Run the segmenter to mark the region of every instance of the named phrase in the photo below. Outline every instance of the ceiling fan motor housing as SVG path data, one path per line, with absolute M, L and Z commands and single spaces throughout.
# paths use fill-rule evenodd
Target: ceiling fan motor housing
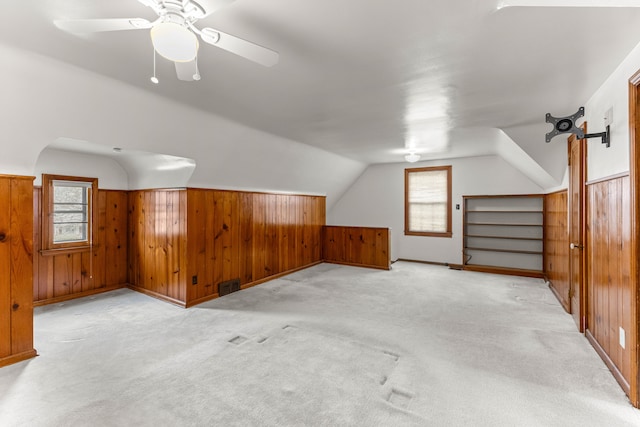
M 159 2 L 158 6 L 154 10 L 163 20 L 168 19 L 172 22 L 181 23 L 187 22 L 192 23 L 206 16 L 206 12 L 204 8 L 197 3 L 191 0 L 184 3 L 180 1 L 170 0 Z M 181 22 L 176 22 L 176 18 L 181 18 Z

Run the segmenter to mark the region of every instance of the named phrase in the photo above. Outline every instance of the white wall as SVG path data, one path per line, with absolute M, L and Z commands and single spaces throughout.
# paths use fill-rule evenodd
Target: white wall
M 443 263 L 462 263 L 462 195 L 514 194 L 539 194 L 542 189 L 505 161 L 499 156 L 480 157 L 453 159 L 442 161 L 421 162 L 413 164 L 401 163 L 370 166 L 327 214 L 327 223 L 331 225 L 343 225 L 381 227 L 388 227 L 392 228 L 391 256 L 393 260 L 400 258 Z M 453 210 L 452 224 L 453 238 L 413 236 L 404 236 L 404 168 L 432 166 L 452 165 L 452 184 Z M 455 204 L 460 204 L 460 210 L 455 210 Z
M 0 44 L 0 55 L 3 65 L 0 69 L 0 80 L 4 82 L 0 99 L 0 123 L 3 131 L 0 161 L 0 174 L 34 175 L 39 153 L 49 144 L 61 137 L 70 138 L 128 150 L 139 150 L 195 159 L 197 166 L 187 185 L 196 187 L 295 192 L 310 194 L 326 194 L 328 208 L 366 167 L 362 163 L 290 140 L 265 133 L 226 119 L 175 102 L 155 94 L 46 57 Z
M 588 140 L 588 154 L 587 167 L 588 181 L 609 176 L 629 170 L 629 80 L 640 68 L 640 43 L 625 59 L 589 100 L 585 106 L 585 118 L 588 123 L 588 133 L 601 132 L 605 130 L 603 117 L 608 108 L 613 108 L 613 122 L 611 126 L 611 146 L 607 149 L 597 138 Z
M 35 166 L 35 178 L 34 185 L 42 185 L 42 173 L 51 174 L 98 178 L 98 184 L 100 189 L 122 190 L 128 190 L 128 177 L 125 171 L 117 162 L 104 156 L 76 153 L 49 148 L 45 148 L 40 155 Z

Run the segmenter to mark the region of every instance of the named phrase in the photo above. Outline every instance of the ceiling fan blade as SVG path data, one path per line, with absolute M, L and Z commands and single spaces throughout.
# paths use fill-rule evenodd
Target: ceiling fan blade
M 188 62 L 175 62 L 176 75 L 179 80 L 186 81 L 193 81 L 195 80 L 194 76 L 199 73 L 198 72 L 196 60 Z
M 158 6 L 158 1 L 156 0 L 138 0 L 138 2 L 146 6 L 151 7 L 153 8 Z
M 229 5 L 235 2 L 235 0 L 191 0 L 200 6 L 205 12 L 205 16 L 207 16 L 221 8 Z M 151 1 L 149 0 L 138 0 L 141 1 Z
M 57 20 L 53 22 L 59 29 L 73 33 L 87 33 L 125 30 L 148 29 L 154 25 L 149 21 L 141 18 L 117 18 L 115 19 L 92 19 L 70 20 Z
M 272 50 L 242 39 L 211 28 L 205 28 L 200 31 L 202 40 L 210 44 L 250 60 L 267 67 L 271 67 L 277 63 L 279 59 L 279 54 Z
M 506 0 L 501 1 L 498 8 L 513 7 L 640 7 L 640 1 L 636 0 Z

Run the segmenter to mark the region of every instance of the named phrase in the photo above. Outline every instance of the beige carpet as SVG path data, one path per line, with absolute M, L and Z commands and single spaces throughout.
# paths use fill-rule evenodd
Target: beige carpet
M 447 270 L 443 267 L 397 262 L 389 272 L 325 264 L 185 310 L 128 290 L 124 290 L 36 309 L 35 341 L 40 357 L 0 370 L 0 426 L 519 426 L 640 426 L 640 413 L 633 409 L 607 369 L 541 280 Z

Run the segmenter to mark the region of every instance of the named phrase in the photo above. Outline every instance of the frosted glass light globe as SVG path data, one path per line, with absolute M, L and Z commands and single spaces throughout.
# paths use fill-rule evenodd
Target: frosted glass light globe
M 195 59 L 197 54 L 199 45 L 196 35 L 186 27 L 172 22 L 166 22 L 155 25 L 151 30 L 150 33 L 154 48 L 158 54 L 169 60 L 176 62 L 189 62 Z

